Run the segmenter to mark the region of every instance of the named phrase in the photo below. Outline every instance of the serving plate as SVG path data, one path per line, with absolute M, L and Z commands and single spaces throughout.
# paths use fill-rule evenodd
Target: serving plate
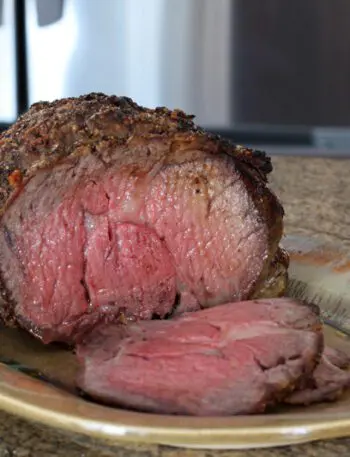
M 268 414 L 222 418 L 203 418 L 159 415 L 134 412 L 100 405 L 87 400 L 78 395 L 74 388 L 74 377 L 77 368 L 74 357 L 71 353 L 59 346 L 45 347 L 22 331 L 0 328 L 0 359 L 5 363 L 0 363 L 0 409 L 27 419 L 41 422 L 47 425 L 102 439 L 109 443 L 131 442 L 164 444 L 182 447 L 216 449 L 235 449 L 269 447 L 300 443 L 314 440 L 350 436 L 350 394 L 342 397 L 339 401 L 305 407 L 281 407 Z M 316 301 L 320 304 L 325 320 L 333 326 L 325 325 L 326 343 L 347 352 L 350 352 L 350 338 L 346 335 L 350 302 L 348 296 L 350 289 L 350 263 L 339 247 L 326 245 L 314 240 L 290 236 L 285 241 L 285 247 L 291 252 L 290 281 L 288 294 Z

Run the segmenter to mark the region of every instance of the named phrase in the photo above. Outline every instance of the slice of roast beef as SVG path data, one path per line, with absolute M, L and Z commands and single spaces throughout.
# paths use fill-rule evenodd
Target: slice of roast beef
M 57 340 L 72 343 L 101 320 L 114 321 L 121 317 L 148 319 L 154 316 L 164 317 L 174 312 L 175 305 L 181 312 L 254 297 L 280 295 L 285 288 L 288 259 L 278 247 L 282 232 L 283 209 L 275 196 L 267 187 L 267 174 L 272 170 L 270 159 L 263 154 L 229 143 L 198 128 L 190 116 L 163 108 L 152 110 L 141 107 L 128 98 L 91 94 L 86 96 L 36 104 L 0 137 L 0 287 L 1 291 L 0 314 L 6 323 L 18 323 L 46 342 Z
M 333 401 L 340 397 L 345 391 L 350 388 L 350 358 L 346 354 L 331 348 L 326 347 L 322 357 L 321 361 L 314 371 L 310 379 L 307 379 L 302 389 L 294 392 L 285 399 L 286 403 L 298 405 L 306 405 L 318 402 Z
M 128 325 L 103 325 L 95 329 L 85 342 L 77 347 L 77 354 L 82 367 L 76 383 L 82 390 L 94 398 L 105 403 L 154 413 L 217 416 L 263 412 L 268 405 L 282 399 L 304 380 L 310 377 L 320 357 L 323 347 L 323 338 L 318 314 L 315 309 L 286 298 L 270 300 L 263 299 L 223 305 L 190 313 L 168 320 L 145 321 Z
M 331 363 L 337 367 L 342 369 L 346 369 L 350 367 L 350 355 L 347 354 L 341 350 L 326 346 L 323 353 L 329 361 Z

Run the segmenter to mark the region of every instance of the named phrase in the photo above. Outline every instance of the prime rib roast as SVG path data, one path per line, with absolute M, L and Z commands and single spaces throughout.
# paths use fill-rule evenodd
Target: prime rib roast
M 194 124 L 191 116 L 164 108 L 148 109 L 139 106 L 129 98 L 94 94 L 85 96 L 35 104 L 8 130 L 0 136 L 0 204 L 1 208 L 0 237 L 1 316 L 5 322 L 16 322 L 46 342 L 59 341 L 74 343 L 98 322 L 117 320 L 121 317 L 148 319 L 255 297 L 281 295 L 285 289 L 288 259 L 278 245 L 283 231 L 281 204 L 267 186 L 267 175 L 272 169 L 270 160 L 265 154 L 236 146 L 204 131 Z
M 91 333 L 86 342 L 78 347 L 77 353 L 83 365 L 78 381 L 79 386 L 93 397 L 105 402 L 152 412 L 215 416 L 261 412 L 270 404 L 283 399 L 300 383 L 311 376 L 323 350 L 323 342 L 320 322 L 317 315 L 311 307 L 301 305 L 290 299 L 281 298 L 273 300 L 260 300 L 221 305 L 213 308 L 185 314 L 174 319 L 146 321 L 125 326 L 111 324 L 99 327 Z
M 261 412 L 269 405 L 281 402 L 297 404 L 336 398 L 349 384 L 348 357 L 324 348 L 322 328 L 316 308 L 281 297 L 287 284 L 288 256 L 279 246 L 283 230 L 283 207 L 266 183 L 272 168 L 270 159 L 263 153 L 235 145 L 196 126 L 192 118 L 181 111 L 164 108 L 149 109 L 139 106 L 128 98 L 94 93 L 85 96 L 35 104 L 0 136 L 0 317 L 5 324 L 21 326 L 44 343 L 61 342 L 74 347 L 82 367 L 77 382 L 80 388 L 99 401 L 155 412 L 203 415 L 220 415 Z
M 337 399 L 350 385 L 350 357 L 333 349 L 325 348 L 318 308 L 285 297 L 274 299 L 263 299 L 219 305 L 213 308 L 184 314 L 173 319 L 144 321 L 127 325 L 106 324 L 98 327 L 77 347 L 77 355 L 81 363 L 81 369 L 77 381 L 79 387 L 91 397 L 105 403 L 149 412 L 204 416 L 220 416 L 263 412 L 268 408 L 280 403 L 299 405 Z

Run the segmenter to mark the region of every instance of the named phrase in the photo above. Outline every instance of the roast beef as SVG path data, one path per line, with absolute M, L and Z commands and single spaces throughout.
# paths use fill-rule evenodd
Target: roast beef
M 327 347 L 324 352 L 320 362 L 310 377 L 306 379 L 304 385 L 299 389 L 286 398 L 285 402 L 296 405 L 307 405 L 312 403 L 328 401 L 333 401 L 339 398 L 350 386 L 350 357 L 339 351 Z
M 115 321 L 121 318 L 136 319 L 162 318 L 175 313 L 175 307 L 182 312 L 255 297 L 280 295 L 285 289 L 288 259 L 278 247 L 283 229 L 283 208 L 267 185 L 267 175 L 272 169 L 270 160 L 264 153 L 236 146 L 196 126 L 191 117 L 178 110 L 142 108 L 127 97 L 90 94 L 82 97 L 37 103 L 0 137 L 0 286 L 1 292 L 0 315 L 7 324 L 19 324 L 45 342 L 58 341 L 73 343 L 100 321 Z
M 209 309 L 188 313 L 174 319 L 145 321 L 128 325 L 103 325 L 95 329 L 77 349 L 77 354 L 82 366 L 77 382 L 78 386 L 92 397 L 106 403 L 155 413 L 216 416 L 262 412 L 269 405 L 281 400 L 298 386 L 311 377 L 323 349 L 323 339 L 317 310 L 287 298 L 270 300 L 253 300 L 222 305 Z

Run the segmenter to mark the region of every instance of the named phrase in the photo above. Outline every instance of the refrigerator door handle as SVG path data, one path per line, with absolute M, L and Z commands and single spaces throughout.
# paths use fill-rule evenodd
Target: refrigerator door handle
M 3 14 L 4 4 L 4 0 L 0 0 L 0 27 L 3 23 L 3 18 L 4 12 Z
M 38 21 L 38 25 L 42 27 L 52 24 L 60 20 L 63 16 L 63 12 L 64 0 L 36 0 L 37 14 Z

